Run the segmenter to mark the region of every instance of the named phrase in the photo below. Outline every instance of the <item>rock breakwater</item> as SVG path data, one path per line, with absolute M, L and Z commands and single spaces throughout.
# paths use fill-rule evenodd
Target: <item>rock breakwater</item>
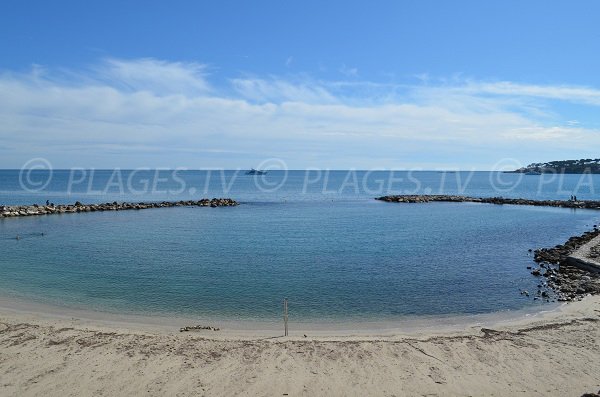
M 118 202 L 94 204 L 83 204 L 79 202 L 67 205 L 56 205 L 52 204 L 44 205 L 16 206 L 0 206 L 0 218 L 20 217 L 59 214 L 90 212 L 136 210 L 155 208 L 184 207 L 196 206 L 199 207 L 221 207 L 236 206 L 240 204 L 236 201 L 229 198 L 214 198 L 212 199 L 202 199 L 198 201 L 191 200 L 187 201 L 140 202 L 136 203 L 123 202 L 119 203 Z
M 589 209 L 600 210 L 600 201 L 590 200 L 537 200 L 517 198 L 491 197 L 485 197 L 481 198 L 475 197 L 456 195 L 389 195 L 376 198 L 376 200 L 397 203 L 417 203 L 440 202 L 464 202 L 481 203 L 501 205 L 524 205 L 582 209 Z
M 587 294 L 600 294 L 600 274 L 575 265 L 570 260 L 570 255 L 595 238 L 600 235 L 600 229 L 595 229 L 587 232 L 582 235 L 572 237 L 566 242 L 551 248 L 543 248 L 534 251 L 534 260 L 540 266 L 531 270 L 531 274 L 542 279 L 538 286 L 537 296 L 546 299 L 553 297 L 559 301 L 568 301 L 579 300 Z
M 594 229 L 579 236 L 574 236 L 570 238 L 564 243 L 551 248 L 542 248 L 534 251 L 534 261 L 540 263 L 560 264 L 565 262 L 569 256 L 581 247 L 600 235 L 600 230 L 596 226 Z

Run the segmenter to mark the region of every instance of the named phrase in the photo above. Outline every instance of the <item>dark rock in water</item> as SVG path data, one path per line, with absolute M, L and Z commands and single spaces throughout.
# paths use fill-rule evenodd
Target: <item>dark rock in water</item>
M 540 276 L 541 274 L 541 273 L 539 269 L 535 269 L 530 273 L 535 276 Z

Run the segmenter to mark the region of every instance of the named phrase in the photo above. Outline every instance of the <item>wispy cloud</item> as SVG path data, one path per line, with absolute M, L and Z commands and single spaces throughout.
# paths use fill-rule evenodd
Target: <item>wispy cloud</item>
M 340 72 L 347 77 L 358 77 L 358 68 L 354 67 L 349 67 L 344 64 L 340 69 Z
M 279 78 L 262 79 L 258 78 L 238 78 L 231 80 L 232 85 L 242 98 L 254 101 L 265 102 L 287 102 L 285 101 L 312 103 L 334 103 L 338 100 L 330 93 L 326 87 L 317 83 L 309 81 L 299 82 L 286 81 Z
M 196 95 L 210 92 L 210 86 L 206 79 L 207 73 L 206 65 L 190 62 L 169 62 L 148 58 L 132 60 L 123 60 L 111 58 L 106 60 L 94 68 L 96 73 L 94 77 L 104 80 L 106 84 L 133 91 L 149 91 L 155 94 L 177 94 Z
M 46 156 L 57 166 L 133 167 L 138 166 L 238 167 L 266 157 L 281 157 L 292 167 L 368 168 L 377 166 L 388 168 L 450 163 L 458 167 L 488 168 L 500 158 L 514 157 L 523 161 L 592 155 L 600 143 L 600 131 L 581 122 L 573 124 L 571 115 L 550 116 L 547 108 L 529 100 L 534 98 L 596 106 L 600 104 L 597 90 L 588 87 L 544 86 L 459 80 L 437 83 L 428 76 L 426 84 L 404 85 L 359 81 L 321 81 L 305 76 L 232 77 L 226 86 L 212 85 L 205 65 L 149 59 L 131 60 L 108 59 L 87 70 L 51 72 L 37 65 L 29 74 L 0 73 L 0 139 L 12 150 L 0 159 L 0 167 L 18 167 L 31 157 Z
M 489 94 L 511 96 L 522 96 L 561 100 L 577 103 L 600 106 L 600 90 L 586 87 L 582 87 L 566 86 L 562 85 L 558 86 L 549 86 L 521 84 L 510 82 L 497 82 L 493 83 L 470 83 L 463 87 L 462 91 L 474 94 Z

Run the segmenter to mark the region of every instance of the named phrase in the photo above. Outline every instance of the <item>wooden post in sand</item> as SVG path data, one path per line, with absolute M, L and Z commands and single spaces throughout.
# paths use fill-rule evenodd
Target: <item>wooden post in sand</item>
M 283 306 L 284 316 L 284 336 L 288 336 L 288 302 L 287 298 L 284 298 Z

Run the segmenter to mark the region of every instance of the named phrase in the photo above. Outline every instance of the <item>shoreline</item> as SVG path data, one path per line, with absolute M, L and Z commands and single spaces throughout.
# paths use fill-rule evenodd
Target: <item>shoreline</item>
M 531 310 L 525 309 L 510 311 L 467 315 L 429 316 L 410 318 L 405 321 L 375 322 L 351 322 L 343 323 L 342 328 L 337 328 L 335 323 L 295 323 L 290 321 L 290 336 L 283 337 L 283 322 L 261 321 L 229 320 L 204 325 L 216 325 L 218 330 L 202 329 L 185 332 L 180 332 L 181 324 L 190 324 L 190 320 L 182 317 L 163 317 L 147 315 L 122 314 L 87 311 L 65 312 L 49 309 L 46 305 L 30 306 L 26 304 L 10 305 L 0 298 L 0 322 L 9 320 L 61 327 L 69 326 L 90 329 L 99 329 L 123 332 L 139 332 L 164 335 L 182 335 L 197 336 L 210 340 L 253 340 L 257 338 L 304 339 L 305 333 L 311 340 L 332 339 L 370 340 L 376 338 L 385 340 L 408 337 L 427 337 L 433 335 L 453 335 L 467 332 L 478 331 L 482 328 L 506 328 L 525 327 L 542 322 L 552 322 L 569 320 L 584 313 L 591 314 L 595 311 L 600 313 L 600 296 L 589 295 L 578 301 L 552 304 L 545 310 Z M 377 328 L 372 325 L 388 324 L 385 328 Z
M 117 313 L 87 309 L 63 307 L 0 295 L 0 318 L 5 315 L 20 317 L 24 320 L 56 322 L 67 322 L 73 325 L 114 328 L 133 331 L 146 331 L 164 333 L 180 333 L 181 328 L 197 326 L 218 328 L 218 331 L 206 332 L 191 331 L 190 333 L 219 338 L 248 338 L 277 336 L 283 332 L 283 321 L 238 319 L 222 319 L 181 315 Z M 472 314 L 420 315 L 407 316 L 394 319 L 351 319 L 347 320 L 327 319 L 321 322 L 311 321 L 294 322 L 293 312 L 289 322 L 291 335 L 302 335 L 309 334 L 314 337 L 324 337 L 373 336 L 388 337 L 396 335 L 418 335 L 425 331 L 458 332 L 462 330 L 485 326 L 508 325 L 537 320 L 565 311 L 571 303 L 542 303 L 518 309 Z

